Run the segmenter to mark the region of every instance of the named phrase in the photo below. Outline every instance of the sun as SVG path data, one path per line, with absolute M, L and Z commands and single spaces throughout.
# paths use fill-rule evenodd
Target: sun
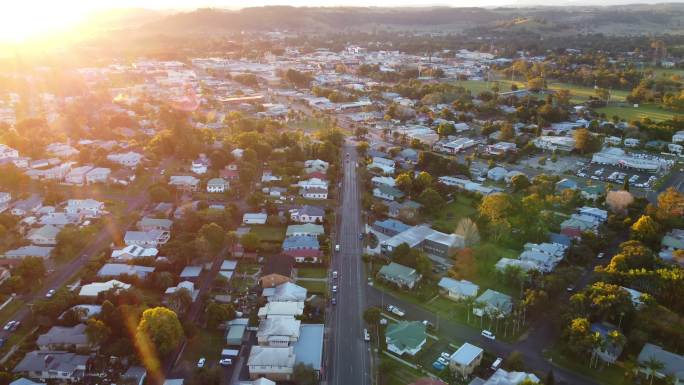
M 67 0 L 63 1 L 57 0 L 17 0 L 5 5 L 0 5 L 0 41 L 20 43 L 36 38 L 46 37 L 67 30 L 85 17 L 87 9 L 79 6 L 76 2 Z

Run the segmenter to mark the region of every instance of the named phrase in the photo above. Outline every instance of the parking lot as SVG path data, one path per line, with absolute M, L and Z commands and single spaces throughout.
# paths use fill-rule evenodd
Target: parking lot
M 629 169 L 617 166 L 597 164 L 590 163 L 577 170 L 576 175 L 579 177 L 593 180 L 622 185 L 626 178 L 629 182 L 630 187 L 643 188 L 641 189 L 649 190 L 658 177 L 657 174 Z

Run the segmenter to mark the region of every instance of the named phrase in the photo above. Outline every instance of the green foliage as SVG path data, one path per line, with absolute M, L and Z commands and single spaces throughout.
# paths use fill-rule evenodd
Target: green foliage
M 214 302 L 210 302 L 206 307 L 207 327 L 210 329 L 215 329 L 222 323 L 231 319 L 235 317 L 235 312 L 232 305 L 228 304 L 222 304 Z
M 144 311 L 137 327 L 136 339 L 140 345 L 144 346 L 151 342 L 160 356 L 165 356 L 178 346 L 183 335 L 183 328 L 175 312 L 167 308 L 161 307 L 157 307 L 148 309 Z

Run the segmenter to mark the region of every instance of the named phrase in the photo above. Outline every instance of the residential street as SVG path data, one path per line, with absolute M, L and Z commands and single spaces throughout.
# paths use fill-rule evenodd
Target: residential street
M 332 306 L 332 316 L 329 323 L 331 332 L 328 351 L 330 355 L 331 368 L 328 378 L 333 385 L 370 385 L 371 374 L 369 344 L 363 341 L 363 323 L 362 314 L 366 307 L 366 287 L 362 259 L 362 241 L 359 236 L 362 232 L 360 213 L 360 199 L 356 165 L 357 155 L 354 145 L 345 145 L 343 152 L 350 154 L 347 162 L 345 158 L 342 203 L 338 214 L 341 218 L 341 224 L 336 242 L 340 243 L 340 251 L 333 259 L 332 270 L 338 271 L 338 279 L 332 284 L 337 286 L 336 305 Z

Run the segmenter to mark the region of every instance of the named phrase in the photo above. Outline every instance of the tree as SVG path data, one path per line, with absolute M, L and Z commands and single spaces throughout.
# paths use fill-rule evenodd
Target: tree
M 456 279 L 465 279 L 469 280 L 477 277 L 478 269 L 477 263 L 472 248 L 463 248 L 456 254 L 453 266 L 448 273 L 450 276 Z
M 16 275 L 20 276 L 26 282 L 30 282 L 35 283 L 43 279 L 47 272 L 44 263 L 43 259 L 39 257 L 25 257 L 21 262 L 16 269 Z
M 586 357 L 592 351 L 594 344 L 594 339 L 590 329 L 590 324 L 587 318 L 576 318 L 571 321 L 564 334 L 567 343 L 566 345 L 569 351 L 576 355 L 578 357 Z
M 169 202 L 173 199 L 169 190 L 163 186 L 159 185 L 155 185 L 150 187 L 148 191 L 150 198 L 154 202 Z
M 499 139 L 503 141 L 509 141 L 515 137 L 515 131 L 512 125 L 508 122 L 507 122 L 502 125 L 500 132 Z
M 618 191 L 609 191 L 606 196 L 606 203 L 613 213 L 625 213 L 629 205 L 634 202 L 634 198 L 632 194 L 627 191 L 622 190 Z
M 144 311 L 137 327 L 136 334 L 136 341 L 141 347 L 142 351 L 149 351 L 150 347 L 155 348 L 160 356 L 165 356 L 178 346 L 183 335 L 183 329 L 176 313 L 169 309 L 164 307 L 154 307 Z
M 201 227 L 199 231 L 199 235 L 205 239 L 206 239 L 213 253 L 218 253 L 224 245 L 225 237 L 225 231 L 222 227 L 217 224 L 212 222 L 213 223 L 206 224 Z
M 514 205 L 510 195 L 503 193 L 497 193 L 491 194 L 483 198 L 479 208 L 479 214 L 490 221 L 495 223 L 507 220 L 507 219 L 512 213 Z
M 660 217 L 667 220 L 672 218 L 681 219 L 684 215 L 684 194 L 673 187 L 668 187 L 665 191 L 659 194 L 657 200 L 659 218 Z
M 241 245 L 248 251 L 255 251 L 258 249 L 260 242 L 260 238 L 256 233 L 252 232 L 249 232 L 241 236 L 240 241 Z
M 319 382 L 315 372 L 312 366 L 303 363 L 299 363 L 294 367 L 293 376 L 294 383 L 298 385 L 317 385 Z
M 364 311 L 363 318 L 366 323 L 370 325 L 377 325 L 380 320 L 381 316 L 381 309 L 377 307 L 370 307 Z
M 660 235 L 660 231 L 658 223 L 648 215 L 642 215 L 631 227 L 631 235 L 632 239 L 639 240 L 647 244 L 654 244 L 659 242 Z
M 220 324 L 231 319 L 235 317 L 235 312 L 233 306 L 229 304 L 221 304 L 214 302 L 212 302 L 206 307 L 207 323 L 208 328 L 212 329 L 216 329 Z
M 511 183 L 514 192 L 519 192 L 524 190 L 530 186 L 531 184 L 528 177 L 527 176 L 523 174 L 518 174 L 520 175 L 516 175 L 511 178 Z
M 177 288 L 168 298 L 168 302 L 169 308 L 178 314 L 182 314 L 189 309 L 193 301 L 192 299 L 192 295 L 188 289 L 184 288 Z
M 585 128 L 579 128 L 573 132 L 573 137 L 575 141 L 575 148 L 583 154 L 587 152 L 595 151 L 595 146 L 594 144 L 595 140 L 593 136 L 589 130 Z
M 650 380 L 650 384 L 652 385 L 654 378 L 658 372 L 664 368 L 664 364 L 653 356 L 649 358 L 645 362 L 641 363 L 648 372 L 648 376 Z
M 454 234 L 459 235 L 464 238 L 464 244 L 467 248 L 479 243 L 480 239 L 479 231 L 476 223 L 471 219 L 466 217 L 460 220 L 455 230 L 454 229 Z
M 507 370 L 512 371 L 518 371 L 520 372 L 525 370 L 525 363 L 524 365 L 525 360 L 521 352 L 517 351 L 512 351 L 509 355 L 504 361 L 504 366 Z
M 406 172 L 398 175 L 395 179 L 395 184 L 398 189 L 404 192 L 409 193 L 413 188 L 413 178 L 411 173 Z
M 422 192 L 418 198 L 418 202 L 423 205 L 423 210 L 430 215 L 435 213 L 439 210 L 443 208 L 445 204 L 444 200 L 438 192 L 431 188 L 427 188 Z
M 92 318 L 87 321 L 85 332 L 89 343 L 93 346 L 99 346 L 108 339 L 111 334 L 111 330 L 103 321 Z
M 421 171 L 415 178 L 413 182 L 413 189 L 416 194 L 420 194 L 428 187 L 432 185 L 433 179 L 431 175 L 425 171 Z

